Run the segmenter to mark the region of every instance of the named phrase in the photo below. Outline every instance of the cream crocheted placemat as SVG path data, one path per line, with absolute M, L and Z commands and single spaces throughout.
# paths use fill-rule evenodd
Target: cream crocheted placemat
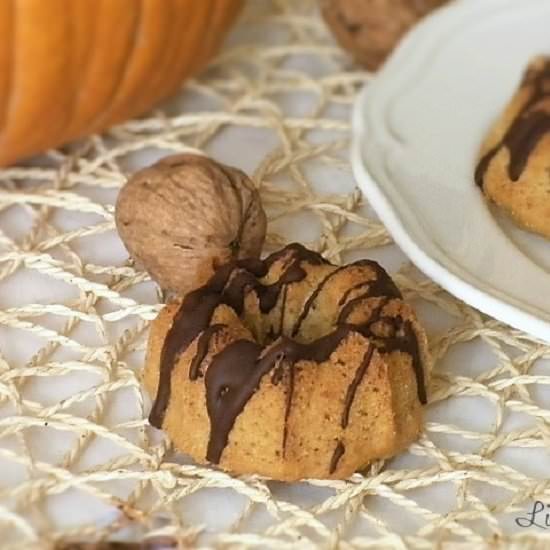
M 438 288 L 407 263 L 355 187 L 348 162 L 350 107 L 359 88 L 369 80 L 332 41 L 312 2 L 252 1 L 219 57 L 205 74 L 187 84 L 179 96 L 154 113 L 26 164 L 0 171 L 0 545 L 4 548 L 49 548 L 63 541 L 137 540 L 158 534 L 176 537 L 183 547 L 334 548 L 524 548 L 550 546 L 550 518 L 541 510 L 530 525 L 529 510 L 550 503 L 550 348 L 466 306 Z M 145 421 L 150 403 L 139 384 L 147 327 L 159 308 L 159 294 L 146 275 L 130 263 L 113 227 L 113 203 L 127 173 L 165 154 L 195 147 L 253 174 L 270 215 L 268 251 L 294 239 L 302 241 L 338 262 L 370 255 L 388 266 L 426 323 L 435 360 L 425 434 L 405 454 L 385 464 L 375 463 L 366 475 L 357 474 L 345 482 L 312 481 L 289 485 L 249 477 L 237 478 L 193 464 L 171 450 L 169 442 Z

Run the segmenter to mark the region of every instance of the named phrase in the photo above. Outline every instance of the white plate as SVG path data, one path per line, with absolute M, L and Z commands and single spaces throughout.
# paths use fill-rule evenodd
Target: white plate
M 492 122 L 515 91 L 528 60 L 536 54 L 550 53 L 550 0 L 458 0 L 424 20 L 406 37 L 376 78 L 359 96 L 354 110 L 352 163 L 359 185 L 401 248 L 421 270 L 447 290 L 482 311 L 546 341 L 550 341 L 550 242 L 518 229 L 499 214 L 490 210 L 473 180 L 476 156 L 481 142 Z

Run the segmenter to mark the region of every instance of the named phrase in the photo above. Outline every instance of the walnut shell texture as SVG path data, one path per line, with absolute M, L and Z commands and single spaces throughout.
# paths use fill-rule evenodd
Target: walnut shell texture
M 450 0 L 321 0 L 321 11 L 326 22 L 340 45 L 351 53 L 357 62 L 370 70 L 375 70 L 381 65 L 397 44 L 400 38 L 421 18 Z
M 251 179 L 242 170 L 221 164 L 205 156 L 190 154 L 182 154 L 163 158 L 154 165 L 136 172 L 121 190 L 117 201 L 115 218 L 119 234 L 131 256 L 146 269 L 163 290 L 181 295 L 203 284 L 219 266 L 233 259 L 256 257 L 260 255 L 266 232 L 266 216 L 261 204 L 259 195 Z

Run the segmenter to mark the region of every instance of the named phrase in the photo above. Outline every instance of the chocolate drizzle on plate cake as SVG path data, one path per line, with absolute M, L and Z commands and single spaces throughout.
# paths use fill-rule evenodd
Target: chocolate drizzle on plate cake
M 523 106 L 510 125 L 499 142 L 482 156 L 476 168 L 475 175 L 476 184 L 482 188 L 484 182 L 484 177 L 494 157 L 504 148 L 508 151 L 510 157 L 508 165 L 508 174 L 511 181 L 518 181 L 526 167 L 530 156 L 542 138 L 550 132 L 550 59 L 546 59 L 539 68 L 535 64 L 531 65 L 526 73 L 520 90 L 529 89 L 529 95 Z

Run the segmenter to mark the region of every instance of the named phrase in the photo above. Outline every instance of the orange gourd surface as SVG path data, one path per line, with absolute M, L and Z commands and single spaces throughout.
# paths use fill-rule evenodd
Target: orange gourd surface
M 0 165 L 4 165 L 74 139 L 106 128 L 127 118 L 143 113 L 160 100 L 174 92 L 185 78 L 197 72 L 213 55 L 241 7 L 241 0 L 3 0 L 0 4 L 0 106 Z

